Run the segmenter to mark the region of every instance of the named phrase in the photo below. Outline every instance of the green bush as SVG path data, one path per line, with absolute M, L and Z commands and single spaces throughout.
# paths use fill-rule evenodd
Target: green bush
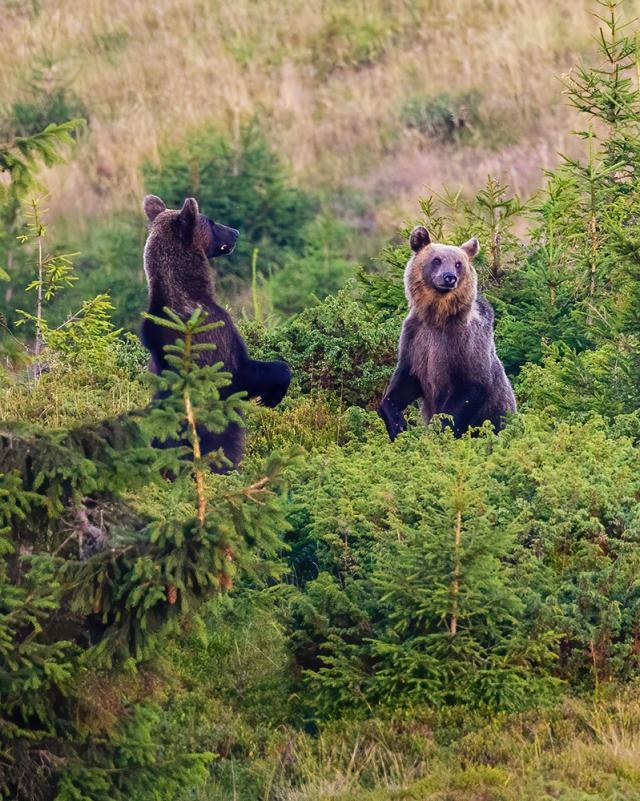
M 515 420 L 502 434 L 456 440 L 433 429 L 422 435 L 418 428 L 390 446 L 379 423 L 366 436 L 309 456 L 292 483 L 290 562 L 302 592 L 289 611 L 297 664 L 306 671 L 305 694 L 308 714 L 333 716 L 348 705 L 363 710 L 370 704 L 419 702 L 511 709 L 552 700 L 558 680 L 589 686 L 614 679 L 627 680 L 639 672 L 634 621 L 640 607 L 640 589 L 636 580 L 640 523 L 636 498 L 640 488 L 639 453 L 628 438 L 609 435 L 603 421 L 561 427 L 531 413 Z
M 199 743 L 191 753 L 162 726 L 166 721 L 159 704 L 142 691 L 145 662 L 153 655 L 164 632 L 199 603 L 231 588 L 238 569 L 253 576 L 278 574 L 270 560 L 279 548 L 278 531 L 285 526 L 276 493 L 283 464 L 276 456 L 248 486 L 237 476 L 208 487 L 203 469 L 219 458 L 216 453 L 200 459 L 196 438 L 161 451 L 150 446 L 152 436 L 175 443 L 187 424 L 195 431 L 198 422 L 216 430 L 239 418 L 242 402 L 236 394 L 221 400 L 220 389 L 228 384 L 228 375 L 216 367 L 197 367 L 195 360 L 199 347 L 192 339 L 203 331 L 196 312 L 187 323 L 176 320 L 175 330 L 184 336 L 168 349 L 169 369 L 153 379 L 162 396 L 150 409 L 80 426 L 56 428 L 25 423 L 3 423 L 0 438 L 0 646 L 3 659 L 0 698 L 4 762 L 0 768 L 0 791 L 9 798 L 73 801 L 154 797 L 162 801 L 203 785 L 212 756 Z M 171 515 L 150 513 L 154 486 L 163 488 L 166 469 L 173 474 Z M 46 769 L 41 769 L 42 751 L 47 750 Z M 148 667 L 150 684 L 158 678 Z M 104 356 L 109 350 L 96 342 Z
M 288 252 L 284 256 L 280 267 L 276 270 L 272 270 L 264 285 L 272 307 L 275 312 L 286 317 L 299 313 L 330 295 L 339 291 L 355 273 L 355 263 L 346 258 L 342 254 L 349 251 L 349 239 L 354 235 L 347 226 L 325 214 L 312 222 L 305 231 L 305 242 L 299 253 Z
M 76 269 L 82 280 L 65 292 L 59 303 L 53 303 L 52 312 L 55 319 L 62 321 L 67 314 L 81 304 L 82 298 L 92 294 L 107 293 L 116 300 L 112 318 L 115 326 L 138 332 L 142 313 L 147 307 L 147 289 L 143 266 L 143 251 L 147 231 L 141 211 L 140 215 L 116 215 L 103 221 L 94 221 L 80 241 L 68 234 L 69 243 L 63 242 L 65 246 L 76 246 L 80 252 L 76 260 Z
M 40 424 L 54 427 L 94 421 L 144 407 L 150 401 L 151 391 L 145 379 L 148 362 L 148 353 L 133 335 L 114 339 L 98 350 L 90 348 L 65 358 L 51 351 L 45 351 L 46 368 L 36 383 L 28 369 L 17 374 L 3 373 L 0 388 L 0 418 L 27 422 L 37 420 Z
M 30 136 L 39 132 L 51 123 L 60 124 L 74 118 L 87 118 L 87 111 L 83 103 L 68 89 L 64 87 L 57 87 L 47 90 L 35 87 L 30 99 L 17 101 L 13 103 L 9 111 L 8 121 L 4 124 L 18 136 Z
M 284 358 L 291 366 L 295 390 L 304 393 L 317 389 L 330 389 L 338 395 L 342 404 L 372 407 L 377 403 L 395 366 L 397 343 L 402 317 L 384 319 L 369 310 L 351 283 L 342 290 L 276 328 L 269 329 L 255 322 L 247 322 L 242 326 L 252 353 L 256 358 Z
M 596 414 L 612 420 L 621 415 L 629 415 L 640 409 L 640 344 L 637 337 L 620 335 L 617 340 L 594 349 L 577 352 L 561 344 L 548 345 L 541 364 L 525 364 L 520 374 L 518 385 L 518 394 L 524 404 L 525 409 L 546 410 L 548 414 L 565 419 L 583 419 Z
M 13 102 L 8 109 L 5 117 L 0 124 L 0 131 L 7 137 L 19 136 L 30 137 L 42 131 L 50 124 L 60 125 L 75 118 L 87 119 L 88 115 L 86 107 L 71 87 L 71 82 L 60 75 L 60 65 L 53 64 L 48 57 L 38 59 L 32 70 L 20 99 Z

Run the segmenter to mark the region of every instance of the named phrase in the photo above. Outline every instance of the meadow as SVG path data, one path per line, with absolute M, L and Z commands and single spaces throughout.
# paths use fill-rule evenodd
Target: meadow
M 28 801 L 634 801 L 640 793 L 640 192 L 639 28 L 636 1 L 335 2 L 162 0 L 152 4 L 4 0 L 0 85 L 0 314 L 0 797 Z M 496 310 L 496 346 L 516 392 L 519 409 L 499 434 L 487 426 L 457 439 L 437 419 L 425 428 L 417 408 L 409 409 L 409 430 L 392 443 L 375 411 L 395 364 L 399 331 L 406 308 L 402 282 L 410 228 L 424 223 L 437 241 L 458 243 L 479 236 L 478 285 Z M 294 375 L 288 396 L 275 410 L 237 398 L 221 400 L 225 372 L 199 366 L 187 343 L 164 376 L 152 376 L 138 332 L 147 297 L 141 256 L 146 233 L 139 204 L 145 192 L 160 194 L 172 209 L 194 194 L 207 214 L 242 231 L 237 251 L 213 264 L 220 298 L 229 306 L 254 358 L 286 358 Z M 248 448 L 238 471 L 212 474 L 193 440 L 161 451 L 150 444 L 197 421 L 222 424 L 245 415 Z M 175 323 L 188 344 L 202 319 Z
M 77 228 L 121 210 L 137 211 L 144 188 L 140 167 L 147 158 L 156 162 L 163 147 L 181 143 L 187 133 L 204 126 L 236 139 L 243 124 L 256 120 L 301 187 L 364 195 L 367 211 L 387 234 L 415 207 L 415 199 L 427 186 L 478 189 L 488 173 L 505 178 L 516 194 L 528 195 L 542 184 L 542 170 L 558 164 L 558 153 L 571 150 L 576 117 L 564 102 L 560 77 L 593 52 L 598 22 L 591 1 L 541 3 L 461 0 L 455 3 L 409 0 L 314 2 L 207 3 L 200 0 L 164 0 L 154 4 L 94 1 L 60 3 L 55 0 L 38 0 L 37 4 L 3 2 L 5 46 L 0 61 L 0 102 L 6 110 L 5 128 L 21 128 L 59 116 L 83 116 L 89 125 L 70 162 L 45 175 L 53 209 Z M 633 1 L 623 11 L 631 19 L 639 9 Z

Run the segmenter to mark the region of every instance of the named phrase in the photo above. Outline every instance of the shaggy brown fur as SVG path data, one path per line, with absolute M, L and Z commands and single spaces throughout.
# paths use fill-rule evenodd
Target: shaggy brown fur
M 232 253 L 239 231 L 214 222 L 200 213 L 195 199 L 187 197 L 181 210 L 169 210 L 160 198 L 150 195 L 145 198 L 144 209 L 151 225 L 144 252 L 144 265 L 149 291 L 149 313 L 162 317 L 166 306 L 187 320 L 198 306 L 207 312 L 207 322 L 223 322 L 221 326 L 197 336 L 197 340 L 216 345 L 216 349 L 203 351 L 200 356 L 202 362 L 212 364 L 222 361 L 232 378 L 231 384 L 220 391 L 223 398 L 242 390 L 250 397 L 260 397 L 264 405 L 275 406 L 286 394 L 290 381 L 290 372 L 286 363 L 281 361 L 262 362 L 250 359 L 244 342 L 227 311 L 215 302 L 213 275 L 208 259 Z M 222 448 L 231 465 L 238 465 L 244 449 L 244 431 L 237 423 L 231 423 L 222 433 L 199 430 L 202 454 L 207 454 Z M 163 347 L 175 340 L 175 332 L 145 319 L 142 328 L 142 339 L 152 355 L 152 369 L 158 373 L 167 368 Z
M 436 414 L 448 415 L 457 435 L 489 419 L 497 430 L 502 426 L 505 414 L 516 409 L 513 392 L 496 352 L 493 337 L 493 311 L 487 301 L 477 293 L 477 276 L 471 261 L 480 248 L 475 237 L 459 247 L 432 243 L 425 228 L 418 226 L 411 234 L 410 243 L 414 253 L 405 270 L 405 289 L 409 308 L 400 339 L 398 364 L 379 409 L 392 440 L 406 428 L 402 410 L 419 398 L 426 423 Z
M 477 293 L 477 275 L 465 251 L 460 248 L 450 248 L 450 252 L 465 262 L 465 267 L 455 291 L 441 292 L 425 281 L 424 272 L 425 267 L 434 256 L 443 253 L 443 249 L 449 247 L 430 244 L 421 250 L 410 260 L 405 273 L 405 289 L 409 305 L 421 318 L 440 329 L 455 318 L 471 314 Z
M 149 296 L 149 312 L 160 316 L 164 307 L 169 307 L 185 318 L 189 317 L 198 306 L 208 311 L 208 322 L 221 321 L 225 324 L 207 333 L 205 340 L 216 344 L 216 350 L 203 352 L 202 360 L 212 364 L 222 360 L 227 370 L 232 371 L 238 367 L 238 349 L 234 346 L 238 335 L 234 325 L 228 313 L 214 302 L 214 278 L 207 254 L 214 245 L 213 231 L 206 218 L 196 211 L 193 220 L 193 239 L 186 247 L 181 231 L 181 210 L 167 210 L 162 201 L 153 195 L 145 198 L 145 211 L 150 218 L 151 225 L 144 251 L 144 266 L 147 279 Z M 161 330 L 155 325 L 156 334 L 162 338 L 162 345 L 168 344 L 175 337 L 168 328 Z M 154 367 L 164 366 L 163 353 L 158 353 L 152 344 L 148 344 L 154 358 Z M 220 238 L 225 235 L 228 240 L 224 249 L 218 255 L 233 251 L 234 236 L 221 231 Z M 143 326 L 143 331 L 152 330 L 152 324 L 147 325 L 147 320 Z M 158 211 L 158 201 L 162 204 L 163 210 Z M 221 243 L 218 247 L 219 251 L 225 243 Z

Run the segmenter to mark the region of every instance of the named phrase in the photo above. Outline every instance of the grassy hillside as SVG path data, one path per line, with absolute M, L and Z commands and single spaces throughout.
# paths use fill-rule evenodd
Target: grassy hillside
M 242 124 L 254 118 L 303 186 L 364 195 L 363 223 L 382 223 L 390 229 L 427 185 L 438 189 L 444 184 L 476 189 L 489 173 L 504 176 L 516 192 L 527 194 L 541 183 L 541 170 L 557 163 L 557 152 L 574 148 L 568 134 L 576 120 L 565 104 L 558 76 L 594 51 L 595 22 L 591 0 L 566 1 L 438 0 L 282 0 L 206 2 L 202 0 L 159 0 L 153 3 L 131 3 L 124 0 L 40 0 L 29 4 L 2 0 L 3 46 L 0 56 L 0 104 L 8 127 L 34 117 L 42 108 L 86 116 L 89 124 L 73 162 L 46 177 L 54 209 L 75 221 L 107 215 L 116 210 L 137 208 L 142 191 L 140 169 L 143 159 L 155 159 L 162 144 L 179 142 L 191 127 L 203 125 L 234 138 Z M 640 7 L 635 0 L 625 10 L 631 18 Z

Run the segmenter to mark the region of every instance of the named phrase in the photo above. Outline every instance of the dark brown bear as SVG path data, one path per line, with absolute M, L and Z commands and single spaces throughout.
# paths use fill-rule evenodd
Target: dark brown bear
M 156 316 L 164 316 L 163 308 L 168 307 L 186 321 L 198 306 L 208 313 L 207 322 L 221 321 L 225 324 L 198 336 L 198 340 L 216 344 L 216 350 L 202 352 L 202 362 L 212 364 L 221 361 L 232 376 L 232 383 L 221 391 L 222 398 L 243 390 L 251 397 L 260 397 L 264 405 L 275 406 L 285 397 L 290 381 L 290 370 L 284 361 L 263 362 L 250 359 L 246 346 L 228 313 L 214 301 L 213 274 L 208 259 L 232 253 L 238 236 L 238 230 L 214 222 L 199 212 L 196 200 L 190 197 L 185 200 L 181 210 L 169 210 L 158 196 L 150 195 L 145 198 L 143 206 L 149 222 L 149 232 L 144 251 L 144 267 L 148 284 L 149 312 Z M 223 433 L 214 433 L 200 428 L 201 448 L 203 455 L 222 448 L 227 458 L 235 466 L 240 462 L 244 448 L 244 431 L 237 423 L 231 423 Z M 163 347 L 176 339 L 176 332 L 145 319 L 142 326 L 141 338 L 153 357 L 152 370 L 159 373 L 167 367 Z
M 493 334 L 493 311 L 488 301 L 477 292 L 477 276 L 471 261 L 479 251 L 478 239 L 473 238 L 459 247 L 431 243 L 427 229 L 420 225 L 411 232 L 410 243 L 413 253 L 405 272 L 405 292 L 409 306 L 409 313 L 404 322 L 400 339 L 398 364 L 379 408 L 391 440 L 407 428 L 402 410 L 419 398 L 426 423 L 436 414 L 449 415 L 456 437 L 489 419 L 497 431 L 501 428 L 506 414 L 516 410 L 514 393 L 495 349 Z

